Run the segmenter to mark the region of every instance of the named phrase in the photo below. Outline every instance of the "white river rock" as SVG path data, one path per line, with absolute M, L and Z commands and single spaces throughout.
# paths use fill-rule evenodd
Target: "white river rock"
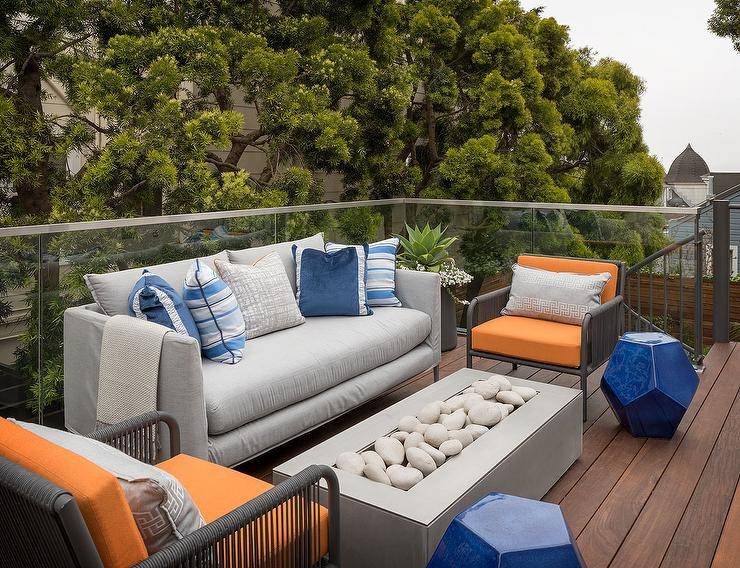
M 462 451 L 463 447 L 462 443 L 456 439 L 448 440 L 441 444 L 439 449 L 445 456 L 450 457 L 458 454 Z
M 387 466 L 403 463 L 405 455 L 404 446 L 399 440 L 389 437 L 381 437 L 376 440 L 374 446 L 375 451 L 379 454 Z
M 520 395 L 522 399 L 526 402 L 532 399 L 538 392 L 534 389 L 529 387 L 519 386 L 512 386 L 512 391 Z
M 437 467 L 442 465 L 446 459 L 445 455 L 437 449 L 430 445 L 424 442 L 420 443 L 417 447 L 430 455 L 435 462 Z
M 474 392 L 481 395 L 486 400 L 494 398 L 500 389 L 498 383 L 493 383 L 486 380 L 477 381 L 471 385 L 475 388 Z
M 435 462 L 431 455 L 417 447 L 411 447 L 406 450 L 406 457 L 410 465 L 421 471 L 424 476 L 431 474 L 437 467 Z
M 523 405 L 525 402 L 523 398 L 517 393 L 513 391 L 500 391 L 496 396 L 496 400 L 501 403 L 514 405 L 516 407 Z
M 421 423 L 428 424 L 432 424 L 436 423 L 439 417 L 440 413 L 440 406 L 438 402 L 427 403 L 417 414 L 417 417 Z
M 443 401 L 438 401 L 439 406 L 441 415 L 442 414 L 451 414 L 456 409 L 452 409 L 448 403 L 449 402 Z
M 398 426 L 398 429 L 401 431 L 409 432 L 413 431 L 414 427 L 418 425 L 421 422 L 414 416 L 405 416 L 400 419 Z
M 487 380 L 494 381 L 498 384 L 501 391 L 507 391 L 512 389 L 512 385 L 508 378 L 502 375 L 495 374 Z
M 444 441 L 448 440 L 449 436 L 447 428 L 440 424 L 432 424 L 427 429 L 424 435 L 424 441 L 434 447 L 438 448 Z
M 496 403 L 485 401 L 479 403 L 472 407 L 468 414 L 473 424 L 477 424 L 490 427 L 496 424 L 503 418 L 502 411 Z
M 452 430 L 448 433 L 451 440 L 454 439 L 459 440 L 462 444 L 464 448 L 471 444 L 474 440 L 472 432 L 464 429 L 460 429 L 456 430 Z
M 464 425 L 467 414 L 462 408 L 449 415 L 442 421 L 442 425 L 443 425 L 449 430 L 457 430 L 461 429 Z
M 500 409 L 502 413 L 502 419 L 507 417 L 513 409 L 513 405 L 511 405 L 500 403 L 496 403 Z
M 398 468 L 389 468 L 386 472 L 393 486 L 403 490 L 408 490 L 411 488 L 423 479 L 423 475 L 421 471 L 412 467 L 400 467 Z
M 472 424 L 465 426 L 465 430 L 471 433 L 474 440 L 481 436 L 489 431 L 488 427 L 476 424 Z
M 441 413 L 437 421 L 437 423 L 443 423 L 444 419 L 450 415 L 450 413 Z
M 386 465 L 382 457 L 376 452 L 371 450 L 367 450 L 360 453 L 360 455 L 364 461 L 366 465 L 376 465 L 385 471 Z
M 465 401 L 465 395 L 456 395 L 447 400 L 446 403 L 449 407 L 451 411 L 455 411 L 463 408 Z
M 385 469 L 380 467 L 376 464 L 372 463 L 366 465 L 363 471 L 364 475 L 370 480 L 388 485 L 391 485 L 391 481 L 387 474 Z
M 429 424 L 419 423 L 412 429 L 412 433 L 414 432 L 424 434 Z
M 359 454 L 352 452 L 343 452 L 336 458 L 336 468 L 358 475 L 362 475 L 365 465 L 365 461 Z
M 398 431 L 390 434 L 390 437 L 397 439 L 403 443 L 408 436 L 410 432 L 402 431 Z
M 470 409 L 476 404 L 485 400 L 480 394 L 476 393 L 471 393 L 466 395 L 466 399 L 463 407 L 466 413 L 469 413 Z
M 411 432 L 404 442 L 404 449 L 407 449 L 411 447 L 417 447 L 419 444 L 424 442 L 424 435 L 418 432 Z

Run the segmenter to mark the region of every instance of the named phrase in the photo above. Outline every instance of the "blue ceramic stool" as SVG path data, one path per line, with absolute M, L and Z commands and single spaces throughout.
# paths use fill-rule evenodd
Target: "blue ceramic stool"
M 619 341 L 611 357 L 601 381 L 601 388 L 623 427 L 635 436 L 670 438 L 675 432 L 698 387 L 699 379 L 684 351 L 680 342 L 674 338 L 660 333 L 625 333 Z
M 558 505 L 497 493 L 491 493 L 455 517 L 442 538 L 427 568 L 581 568 L 585 567 Z

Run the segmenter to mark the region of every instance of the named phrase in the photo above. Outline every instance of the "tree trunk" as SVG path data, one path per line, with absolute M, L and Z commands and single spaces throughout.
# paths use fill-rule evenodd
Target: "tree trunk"
M 36 56 L 29 54 L 26 58 L 17 60 L 15 66 L 18 82 L 18 88 L 15 100 L 15 107 L 23 123 L 31 127 L 34 123 L 43 113 L 42 103 L 41 70 L 40 62 Z M 30 215 L 47 215 L 51 210 L 51 202 L 49 196 L 49 176 L 52 166 L 49 154 L 44 154 L 36 163 L 36 169 L 35 176 L 19 182 L 14 185 L 23 212 Z

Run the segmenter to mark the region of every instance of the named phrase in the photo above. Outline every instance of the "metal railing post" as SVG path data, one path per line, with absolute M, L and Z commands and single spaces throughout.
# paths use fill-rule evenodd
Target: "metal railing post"
M 701 360 L 704 352 L 703 345 L 703 255 L 704 251 L 703 242 L 703 234 L 700 230 L 700 216 L 696 214 L 695 221 L 695 314 L 695 355 L 697 360 Z
M 729 317 L 730 297 L 729 293 L 730 265 L 730 205 L 728 200 L 714 200 L 713 205 L 713 246 L 712 261 L 713 283 L 713 338 L 715 343 L 729 343 Z

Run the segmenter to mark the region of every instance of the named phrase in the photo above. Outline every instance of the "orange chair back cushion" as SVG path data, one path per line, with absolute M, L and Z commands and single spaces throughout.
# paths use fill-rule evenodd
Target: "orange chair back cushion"
M 619 274 L 619 269 L 616 264 L 609 262 L 603 262 L 595 261 L 553 257 L 544 257 L 525 255 L 520 255 L 517 261 L 519 265 L 555 272 L 567 272 L 586 275 L 595 274 L 606 272 L 610 273 L 611 277 L 605 286 L 602 292 L 601 297 L 602 304 L 616 297 Z
M 128 567 L 146 558 L 148 554 L 118 480 L 112 475 L 86 459 L 38 436 L 7 420 L 0 418 L 0 455 L 48 480 L 74 496 L 103 563 L 108 568 Z

